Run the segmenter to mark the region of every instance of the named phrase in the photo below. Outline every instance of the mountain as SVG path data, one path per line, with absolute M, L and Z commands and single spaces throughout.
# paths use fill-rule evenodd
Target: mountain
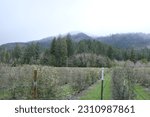
M 97 37 L 93 37 L 81 32 L 74 34 L 70 34 L 70 35 L 73 40 L 78 42 L 79 41 L 85 39 L 94 39 L 102 42 L 113 46 L 119 48 L 123 48 L 125 49 L 130 48 L 141 49 L 147 47 L 145 48 L 150 48 L 150 34 L 140 33 L 133 33 L 117 34 L 113 34 L 109 36 Z M 18 43 L 20 42 L 13 43 L 9 43 L 1 45 L 0 47 L 5 47 L 7 49 L 13 49 L 16 45 L 17 44 L 22 47 L 24 47 L 28 45 L 28 44 L 35 43 L 39 43 L 40 46 L 46 48 L 48 48 L 49 47 L 51 42 L 54 37 L 55 36 L 51 36 L 51 37 L 44 38 L 40 40 L 32 41 L 24 43 Z
M 21 47 L 25 47 L 30 43 L 20 42 L 12 42 L 14 43 L 9 43 L 1 45 L 0 48 L 4 48 L 8 50 L 11 50 L 12 49 L 17 45 Z
M 121 48 L 127 49 L 128 48 L 142 49 L 143 48 L 150 48 L 150 34 L 140 33 L 128 33 L 124 34 L 114 34 L 109 36 L 103 37 L 99 37 L 95 39 L 100 41 L 116 47 Z
M 85 39 L 93 39 L 93 38 L 84 33 L 80 33 L 82 32 L 76 34 L 72 34 L 71 37 L 71 38 L 76 41 L 79 41 Z
M 45 38 L 44 38 L 40 40 L 32 41 L 28 43 L 38 43 L 40 47 L 43 47 L 48 48 L 49 47 L 52 40 L 53 40 L 54 36 L 49 37 Z
M 16 42 L 4 44 L 0 46 L 1 48 L 5 48 L 5 49 L 9 50 L 13 49 L 16 45 L 19 45 L 21 47 L 25 47 L 30 44 L 33 43 L 38 43 L 40 47 L 48 48 L 49 47 L 51 42 L 54 37 L 46 37 L 48 38 L 44 38 L 40 40 L 25 42 Z
M 14 48 L 16 45 L 16 44 L 20 46 L 21 47 L 25 47 L 30 44 L 33 43 L 38 43 L 40 47 L 48 48 L 49 47 L 52 40 L 53 40 L 54 36 L 50 36 L 52 37 L 47 37 L 40 40 L 38 40 L 26 42 L 22 43 L 24 42 L 17 42 L 4 44 L 0 46 L 0 47 L 5 48 L 9 50 Z M 93 38 L 85 34 L 80 32 L 80 33 L 75 34 L 71 34 L 71 39 L 73 39 L 75 41 L 79 41 L 85 39 L 93 39 Z M 64 34 L 63 36 L 65 36 Z

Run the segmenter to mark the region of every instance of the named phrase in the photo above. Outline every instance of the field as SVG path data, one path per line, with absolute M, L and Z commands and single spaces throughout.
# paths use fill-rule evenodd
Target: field
M 101 68 L 94 68 L 62 67 L 53 67 L 33 65 L 26 65 L 14 67 L 11 67 L 7 65 L 0 65 L 0 99 L 40 99 L 58 99 L 60 100 L 65 99 L 69 99 L 92 100 L 100 100 L 101 88 L 101 79 L 100 81 L 101 73 Z M 104 81 L 104 91 L 103 98 L 104 100 L 119 99 L 134 99 L 143 100 L 150 99 L 150 68 L 139 68 L 141 69 L 133 68 L 109 68 L 111 69 L 106 68 L 104 75 L 105 80 Z M 36 86 L 33 81 L 35 76 L 34 71 L 37 70 L 37 77 Z
M 25 65 L 23 66 L 13 67 L 5 66 L 1 66 L 0 69 L 0 99 L 32 99 L 33 97 L 33 82 L 34 70 L 37 70 L 37 99 L 68 99 L 72 97 L 72 95 L 73 95 L 80 92 L 96 82 L 97 82 L 99 74 L 99 69 L 97 68 L 78 68 L 56 67 L 36 66 Z

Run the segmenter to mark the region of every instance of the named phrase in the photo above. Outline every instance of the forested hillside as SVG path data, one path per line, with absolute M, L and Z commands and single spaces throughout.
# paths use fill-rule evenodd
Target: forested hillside
M 150 50 L 147 48 L 142 49 L 138 49 L 138 50 L 133 48 L 129 49 L 122 49 L 111 46 L 103 43 L 97 40 L 88 38 L 89 39 L 82 39 L 84 38 L 77 40 L 73 40 L 71 35 L 69 34 L 65 36 L 52 37 L 54 38 L 50 41 L 53 41 L 48 45 L 50 46 L 46 47 L 39 45 L 42 43 L 38 42 L 35 42 L 29 43 L 25 46 L 20 46 L 20 44 L 16 44 L 14 48 L 12 49 L 6 49 L 3 47 L 0 48 L 0 60 L 2 63 L 6 63 L 11 65 L 14 66 L 17 64 L 38 64 L 54 66 L 61 67 L 69 66 L 72 67 L 99 67 L 103 66 L 110 67 L 113 65 L 113 61 L 116 60 L 120 61 L 122 60 L 127 61 L 125 60 L 130 60 L 134 62 L 141 60 L 145 62 L 150 60 Z
M 116 47 L 121 48 L 127 49 L 132 48 L 138 49 L 149 48 L 150 46 L 150 34 L 140 33 L 127 33 L 123 34 L 113 34 L 109 36 L 95 38 L 100 41 Z

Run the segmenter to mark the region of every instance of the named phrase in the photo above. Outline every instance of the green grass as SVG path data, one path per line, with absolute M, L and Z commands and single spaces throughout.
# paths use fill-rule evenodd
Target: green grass
M 79 98 L 82 100 L 100 100 L 101 90 L 101 81 L 99 81 L 96 83 L 87 90 L 84 95 Z M 139 85 L 136 85 L 135 88 L 136 97 L 135 100 L 150 100 L 150 93 L 149 91 L 144 89 L 145 88 Z M 103 99 L 106 100 L 110 100 L 111 98 L 111 86 L 110 88 L 111 84 L 111 81 L 109 73 L 105 76 L 104 85 L 104 95 Z
M 0 100 L 5 99 L 9 99 L 10 95 L 8 92 L 0 90 Z
M 92 86 L 86 91 L 84 95 L 79 98 L 82 100 L 99 100 L 100 98 L 100 90 L 101 86 L 100 85 L 100 81 L 97 82 L 97 83 Z
M 100 100 L 101 96 L 100 98 L 101 94 L 101 81 L 99 81 L 96 83 L 87 90 L 84 95 L 79 98 L 82 100 Z M 106 74 L 104 82 L 104 95 L 103 99 L 106 100 L 107 100 L 111 99 L 111 95 L 110 84 L 111 80 L 110 82 L 110 75 L 108 74 Z
M 135 88 L 136 98 L 134 99 L 139 100 L 150 100 L 150 92 L 145 90 L 142 86 L 138 85 L 137 84 Z

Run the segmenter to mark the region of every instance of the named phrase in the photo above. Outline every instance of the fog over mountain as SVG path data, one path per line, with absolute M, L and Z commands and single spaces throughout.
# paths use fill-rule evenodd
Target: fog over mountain
M 100 37 L 96 38 L 98 40 L 111 45 L 119 48 L 126 48 L 124 49 L 131 48 L 139 49 L 146 48 L 150 48 L 150 34 L 140 33 L 126 33 L 124 34 L 113 34 L 109 36 L 104 37 Z

